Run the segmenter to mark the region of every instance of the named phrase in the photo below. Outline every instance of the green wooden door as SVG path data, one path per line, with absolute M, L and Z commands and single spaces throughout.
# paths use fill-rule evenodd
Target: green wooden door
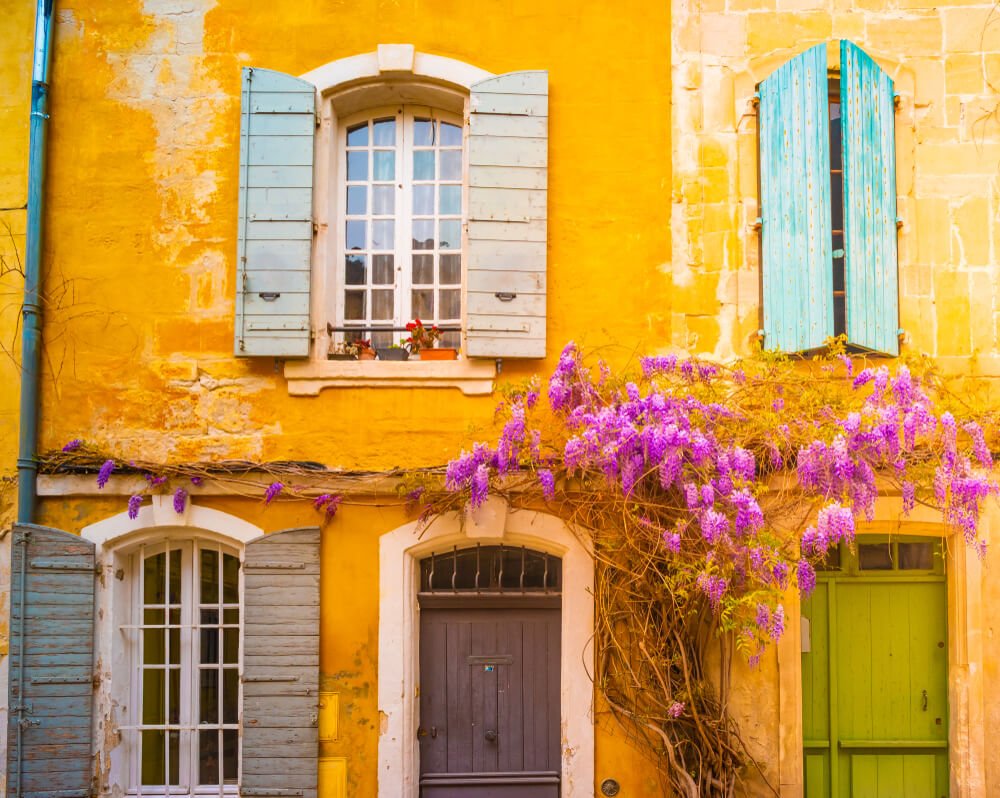
M 814 593 L 803 602 L 803 710 L 805 790 L 806 798 L 945 798 L 948 794 L 948 756 L 946 587 L 939 541 L 907 538 L 900 542 L 871 537 L 859 539 L 856 553 L 843 548 L 821 573 Z

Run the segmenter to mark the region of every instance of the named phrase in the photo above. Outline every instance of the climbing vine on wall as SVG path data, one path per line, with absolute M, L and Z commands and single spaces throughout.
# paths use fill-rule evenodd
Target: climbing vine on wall
M 730 366 L 670 355 L 642 358 L 634 373 L 617 373 L 568 344 L 548 381 L 510 387 L 496 411 L 496 440 L 476 443 L 443 468 L 394 473 L 399 501 L 414 503 L 426 524 L 442 513 L 478 508 L 494 493 L 517 506 L 542 506 L 565 519 L 585 540 L 596 561 L 596 685 L 602 699 L 660 767 L 665 781 L 680 795 L 692 798 L 732 796 L 753 762 L 728 711 L 730 669 L 735 656 L 754 664 L 785 631 L 784 597 L 790 589 L 810 593 L 825 555 L 839 544 L 853 545 L 858 522 L 873 519 L 879 496 L 897 495 L 906 514 L 919 504 L 936 508 L 981 557 L 987 550 L 977 531 L 983 503 L 998 493 L 990 444 L 997 415 L 949 391 L 927 363 L 868 366 L 832 342 L 829 354 L 807 361 L 766 355 Z M 334 517 L 345 495 L 345 477 L 365 480 L 377 475 L 339 475 L 312 464 L 156 464 L 107 458 L 78 440 L 45 458 L 44 470 L 94 470 L 102 488 L 117 470 L 143 476 L 143 487 L 128 499 L 128 513 L 135 518 L 150 493 L 171 493 L 175 511 L 183 513 L 190 492 L 210 478 L 232 492 L 261 496 L 264 503 L 311 500 L 322 522 Z M 709 661 L 721 662 L 719 672 L 708 673 Z

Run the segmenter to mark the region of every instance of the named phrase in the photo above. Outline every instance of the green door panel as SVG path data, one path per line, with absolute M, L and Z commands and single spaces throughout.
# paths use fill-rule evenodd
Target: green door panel
M 851 798 L 936 798 L 947 793 L 941 792 L 937 775 L 939 756 L 932 754 L 865 754 L 851 756 Z

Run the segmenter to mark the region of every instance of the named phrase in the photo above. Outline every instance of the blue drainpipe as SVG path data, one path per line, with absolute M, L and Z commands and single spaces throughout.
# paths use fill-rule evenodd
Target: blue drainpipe
M 55 0 L 37 0 L 34 45 L 30 122 L 24 294 L 22 310 L 22 348 L 21 367 L 18 470 L 18 508 L 17 519 L 19 523 L 33 523 L 37 501 L 37 459 L 41 338 L 41 317 L 40 286 L 43 221 L 43 187 L 45 171 L 45 149 L 48 114 L 48 68 Z

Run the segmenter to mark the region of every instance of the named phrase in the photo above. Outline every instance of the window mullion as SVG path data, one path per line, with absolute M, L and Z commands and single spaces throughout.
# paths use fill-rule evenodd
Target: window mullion
M 197 547 L 188 541 L 181 549 L 181 656 L 181 690 L 180 719 L 182 727 L 187 727 L 187 731 L 181 731 L 180 750 L 185 753 L 180 762 L 180 780 L 193 791 L 195 780 L 194 765 L 197 761 L 197 732 L 190 729 L 198 720 L 198 693 L 195 682 L 197 675 L 197 639 L 194 633 L 196 606 L 196 572 L 195 563 Z
M 397 272 L 398 295 L 396 305 L 396 326 L 402 326 L 412 318 L 410 303 L 412 280 L 412 268 L 411 259 L 413 189 L 412 177 L 413 171 L 413 113 L 404 106 L 401 116 L 401 173 L 398 180 L 399 218 L 395 261 Z

